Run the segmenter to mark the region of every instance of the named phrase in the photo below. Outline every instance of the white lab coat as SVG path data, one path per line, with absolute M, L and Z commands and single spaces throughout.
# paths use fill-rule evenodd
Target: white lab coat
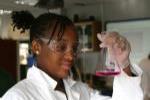
M 135 71 L 136 69 L 136 73 L 139 75 L 136 77 L 130 77 L 128 76 L 122 71 L 120 75 L 116 76 L 114 80 L 113 90 L 113 94 L 112 98 L 103 96 L 88 87 L 89 86 L 81 82 L 77 82 L 68 77 L 68 78 L 63 80 L 64 82 L 65 87 L 68 99 L 69 100 L 143 100 L 143 95 L 142 90 L 140 87 L 140 77 L 142 73 L 142 72 L 135 64 L 134 66 Z M 34 66 L 28 70 L 27 77 L 26 79 L 21 81 L 6 92 L 4 96 L 3 95 L 2 100 L 67 100 L 65 94 L 64 94 L 61 92 L 54 90 L 57 84 L 57 82 L 55 81 L 44 72 L 37 68 L 37 67 Z

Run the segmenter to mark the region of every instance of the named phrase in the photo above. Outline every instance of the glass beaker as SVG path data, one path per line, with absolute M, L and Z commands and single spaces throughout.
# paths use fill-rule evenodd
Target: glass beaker
M 121 68 L 120 68 L 118 63 L 116 59 L 115 53 L 114 50 L 111 54 L 111 56 L 109 55 L 108 50 L 107 48 L 101 48 L 100 53 L 99 60 L 98 58 L 98 63 L 96 69 L 96 76 L 114 76 L 120 74 L 121 70 Z

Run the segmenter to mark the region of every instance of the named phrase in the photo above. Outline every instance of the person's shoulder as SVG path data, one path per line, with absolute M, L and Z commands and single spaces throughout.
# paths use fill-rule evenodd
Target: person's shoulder
M 29 82 L 27 79 L 23 79 L 25 80 L 22 80 L 17 83 L 13 86 L 3 95 L 2 100 L 16 100 L 14 99 L 19 100 L 23 100 L 20 98 L 27 97 L 25 96 L 27 92 L 28 93 L 27 89 L 28 91 L 30 89 L 29 85 L 28 81 Z
M 25 79 L 23 80 L 22 80 L 18 82 L 7 91 L 17 91 L 22 89 L 24 89 L 22 88 L 27 86 L 26 81 L 28 80 Z
M 2 100 L 24 100 L 22 99 L 24 96 L 24 92 L 22 91 L 24 86 L 25 86 L 24 82 L 22 81 L 19 82 L 12 87 L 2 96 Z

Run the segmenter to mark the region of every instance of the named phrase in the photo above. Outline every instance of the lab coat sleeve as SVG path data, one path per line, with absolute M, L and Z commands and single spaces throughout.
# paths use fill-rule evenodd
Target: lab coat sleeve
M 13 89 L 4 94 L 2 98 L 0 100 L 28 100 L 26 96 L 19 90 L 14 89 L 16 90 Z
M 137 65 L 133 64 L 132 72 L 136 74 L 138 76 L 131 77 L 133 76 L 129 76 L 122 70 L 120 75 L 116 76 L 115 75 L 113 86 L 113 94 L 111 98 L 109 97 L 100 95 L 100 93 L 98 92 L 94 92 L 96 91 L 92 90 L 91 95 L 91 100 L 143 100 L 143 92 L 141 88 L 141 79 L 142 71 Z
M 111 100 L 111 97 L 107 96 L 105 96 L 101 95 L 99 91 L 95 90 L 92 90 L 91 95 L 91 99 L 89 100 Z
M 133 64 L 132 65 L 132 69 L 131 67 L 132 72 L 136 74 L 136 76 L 135 77 L 129 76 L 122 70 L 120 75 L 116 76 L 114 79 L 113 87 L 113 91 L 112 100 L 143 100 L 143 92 L 141 86 L 141 80 L 142 70 L 137 65 Z

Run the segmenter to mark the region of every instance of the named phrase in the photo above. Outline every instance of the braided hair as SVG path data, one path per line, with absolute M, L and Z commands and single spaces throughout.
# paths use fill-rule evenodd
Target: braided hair
M 55 35 L 59 41 L 62 37 L 64 33 L 64 31 L 67 26 L 73 26 L 73 22 L 71 20 L 64 16 L 59 15 L 52 13 L 45 13 L 39 16 L 39 17 L 35 19 L 30 29 L 30 41 L 31 41 L 35 38 L 42 37 L 46 37 L 48 36 L 49 38 L 49 42 L 47 43 L 51 43 L 50 42 L 54 37 Z
M 49 36 L 49 42 L 50 44 L 50 40 L 52 40 L 52 38 L 56 35 L 58 40 L 60 40 L 62 37 L 64 33 L 65 28 L 68 26 L 74 26 L 73 22 L 68 18 L 65 16 L 60 15 L 52 13 L 45 13 L 40 15 L 39 17 L 35 18 L 34 17 L 30 12 L 26 11 L 14 11 L 12 14 L 11 19 L 12 17 L 13 25 L 12 23 L 14 32 L 15 30 L 15 28 L 20 29 L 21 29 L 21 32 L 19 33 L 24 33 L 26 29 L 29 29 L 30 31 L 30 42 L 34 41 L 32 40 L 40 37 L 45 37 Z

